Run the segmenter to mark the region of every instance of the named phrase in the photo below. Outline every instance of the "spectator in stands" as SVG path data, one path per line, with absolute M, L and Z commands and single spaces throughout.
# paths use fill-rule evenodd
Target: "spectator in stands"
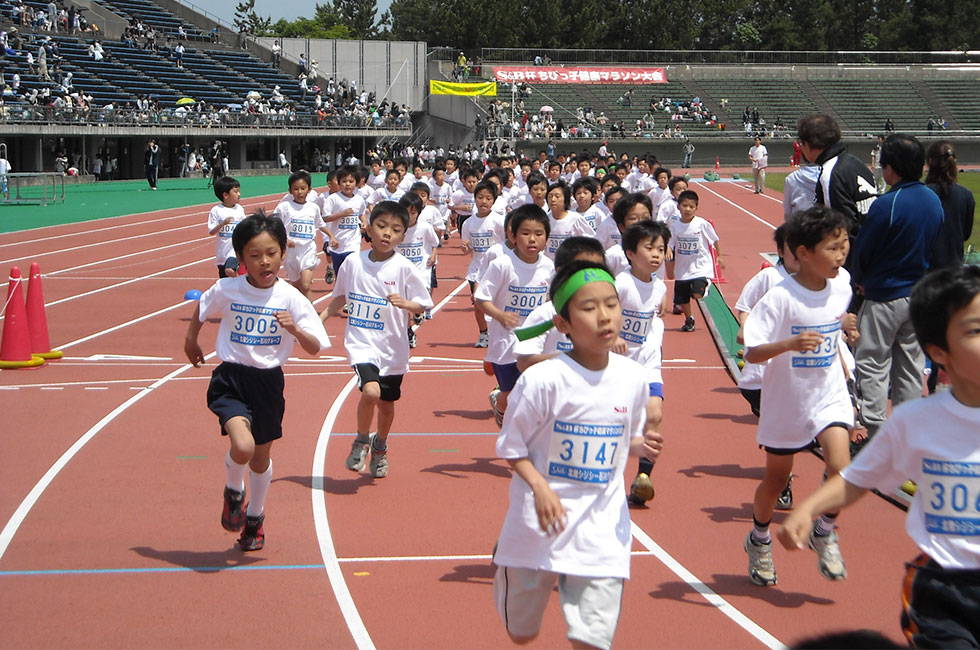
M 816 202 L 833 208 L 847 215 L 852 224 L 852 237 L 856 235 L 877 195 L 873 176 L 867 166 L 855 156 L 849 153 L 841 142 L 841 131 L 835 120 L 827 114 L 813 114 L 802 118 L 798 121 L 798 134 L 804 159 L 821 166 L 816 192 Z
M 182 42 L 179 41 L 174 49 L 174 55 L 176 60 L 176 64 L 177 68 L 183 68 L 183 57 L 185 50 L 185 48 Z
M 100 62 L 104 60 L 104 50 L 100 40 L 95 40 L 88 48 L 88 55 L 92 57 L 95 62 Z
M 306 75 L 308 70 L 308 63 L 304 53 L 300 53 L 298 65 L 299 65 L 299 75 L 297 75 L 301 77 Z
M 301 73 L 299 77 L 299 88 L 301 96 L 300 102 L 305 102 L 306 97 L 309 87 L 306 75 L 305 73 Z
M 282 49 L 281 42 L 278 38 L 274 43 L 272 47 L 272 62 L 277 68 L 280 67 Z
M 884 131 L 886 134 L 893 133 L 895 130 L 894 124 L 889 116 L 884 123 Z
M 883 143 L 881 157 L 883 175 L 891 189 L 871 205 L 865 222 L 856 238 L 852 258 L 852 279 L 863 291 L 865 299 L 858 313 L 858 330 L 860 334 L 855 351 L 857 390 L 859 411 L 869 439 L 875 435 L 886 418 L 889 396 L 893 408 L 904 402 L 920 397 L 923 390 L 924 353 L 917 340 L 909 315 L 909 296 L 913 286 L 927 273 L 944 216 L 942 204 L 938 196 L 920 181 L 925 160 L 924 149 L 916 138 L 903 134 L 891 134 Z
M 242 22 L 239 27 L 238 42 L 239 48 L 243 49 L 247 49 L 247 44 L 248 30 L 246 22 Z
M 144 156 L 144 164 L 146 173 L 146 177 L 151 190 L 157 190 L 157 181 L 160 163 L 160 149 L 155 139 L 149 139 Z

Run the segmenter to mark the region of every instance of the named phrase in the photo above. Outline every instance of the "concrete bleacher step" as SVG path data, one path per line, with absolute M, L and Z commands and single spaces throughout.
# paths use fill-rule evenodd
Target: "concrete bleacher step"
M 832 116 L 843 126 L 844 122 L 831 103 L 808 81 L 800 81 L 798 84 L 800 88 L 810 99 L 819 110 L 821 112 Z
M 946 120 L 950 129 L 957 130 L 963 128 L 954 112 L 950 110 L 940 96 L 935 93 L 932 88 L 921 80 L 913 79 L 911 83 L 918 93 L 937 111 L 936 115 L 941 116 Z

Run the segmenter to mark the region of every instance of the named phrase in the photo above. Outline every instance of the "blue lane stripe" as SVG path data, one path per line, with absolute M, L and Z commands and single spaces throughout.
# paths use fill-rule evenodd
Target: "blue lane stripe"
M 97 575 L 120 574 L 173 573 L 187 572 L 204 573 L 215 573 L 223 571 L 258 571 L 281 570 L 324 570 L 324 564 L 311 564 L 307 565 L 268 565 L 226 566 L 178 567 L 113 568 L 95 569 L 69 569 L 0 571 L 0 578 L 5 577 L 56 575 Z

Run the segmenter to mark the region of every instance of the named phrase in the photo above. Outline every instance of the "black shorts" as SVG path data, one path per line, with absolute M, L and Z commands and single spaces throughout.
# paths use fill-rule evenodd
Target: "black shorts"
M 909 643 L 915 647 L 958 648 L 978 647 L 980 643 L 980 570 L 964 570 L 944 569 L 924 553 L 907 566 L 906 577 L 903 583 L 902 595 L 903 609 L 901 617 L 902 628 Z
M 693 296 L 703 296 L 708 286 L 708 280 L 705 278 L 696 278 L 689 280 L 676 280 L 674 287 L 674 298 L 673 303 L 679 305 L 688 304 Z
M 431 267 L 430 278 L 430 289 L 438 288 L 438 284 L 436 272 L 436 264 Z
M 768 453 L 779 456 L 792 455 L 800 452 L 818 448 L 821 446 L 816 436 L 810 443 L 798 448 L 784 448 L 772 447 L 764 445 L 759 446 Z M 828 429 L 834 427 L 841 427 L 850 430 L 852 426 L 841 422 L 832 422 L 822 429 L 818 436 Z
M 218 275 L 219 279 L 227 277 L 225 273 L 226 269 L 232 269 L 236 274 L 239 270 L 239 262 L 237 258 L 233 256 L 227 258 L 224 264 L 220 265 L 217 265 Z
M 381 376 L 378 367 L 373 364 L 355 364 L 353 368 L 358 378 L 358 388 L 363 392 L 364 385 L 371 382 L 375 382 L 379 383 L 380 389 L 380 399 L 383 401 L 393 402 L 398 400 L 401 395 L 401 384 L 403 379 L 403 375 L 397 375 Z
M 207 392 L 207 406 L 218 416 L 222 435 L 227 435 L 223 425 L 234 417 L 243 416 L 250 422 L 252 435 L 256 444 L 265 444 L 282 437 L 282 421 L 285 407 L 284 390 L 284 376 L 281 367 L 262 369 L 229 362 L 223 362 L 214 369 Z
M 751 412 L 757 417 L 760 415 L 761 395 L 761 389 L 739 389 L 742 395 L 750 405 Z

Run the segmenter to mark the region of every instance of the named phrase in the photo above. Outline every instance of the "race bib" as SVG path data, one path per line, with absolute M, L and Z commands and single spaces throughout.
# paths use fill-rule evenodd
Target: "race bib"
M 791 366 L 795 368 L 818 368 L 827 367 L 833 364 L 838 355 L 838 343 L 840 336 L 840 321 L 828 324 L 816 326 L 791 326 L 791 332 L 794 336 L 806 331 L 811 331 L 824 335 L 823 340 L 816 351 L 792 351 L 791 356 Z
M 510 285 L 508 288 L 508 295 L 504 311 L 516 313 L 523 318 L 527 317 L 533 309 L 545 302 L 548 290 L 548 286 L 534 287 L 527 287 Z
M 229 309 L 232 315 L 231 322 L 231 330 L 229 336 L 231 342 L 245 345 L 258 346 L 268 346 L 280 344 L 282 339 L 279 322 L 275 318 L 276 312 L 284 310 L 236 303 L 231 303 Z
M 699 237 L 678 237 L 675 247 L 675 252 L 679 255 L 697 255 L 699 250 Z
M 420 243 L 415 243 L 411 244 L 399 244 L 397 248 L 402 255 L 412 262 L 417 265 L 421 264 L 424 254 L 423 245 Z
M 624 425 L 597 425 L 572 423 L 556 420 L 550 441 L 548 471 L 549 476 L 574 481 L 597 484 L 607 484 L 613 476 L 617 453 L 624 439 Z
M 289 230 L 289 237 L 293 239 L 313 240 L 315 230 L 313 220 L 297 219 L 290 219 Z
M 349 307 L 348 324 L 353 327 L 374 330 L 385 330 L 385 318 L 389 304 L 387 299 L 352 292 L 348 292 Z
M 230 238 L 238 222 L 233 222 L 223 225 L 220 229 L 218 233 L 218 238 Z
M 653 311 L 647 312 L 641 312 L 622 309 L 623 322 L 620 336 L 628 343 L 637 344 L 642 345 L 646 340 L 654 313 Z
M 548 253 L 555 254 L 563 241 L 568 238 L 569 235 L 565 234 L 560 235 L 553 235 L 549 236 L 547 245 L 547 249 Z
M 489 249 L 493 242 L 493 233 L 488 231 L 486 232 L 475 232 L 470 235 L 470 246 L 473 251 L 481 253 L 485 252 Z
M 338 223 L 338 228 L 347 230 L 360 228 L 361 223 L 360 219 L 360 215 L 351 215 L 340 219 Z
M 924 519 L 927 531 L 934 534 L 980 537 L 980 463 L 960 462 L 922 458 L 922 470 L 926 477 L 927 485 L 920 485 Z

